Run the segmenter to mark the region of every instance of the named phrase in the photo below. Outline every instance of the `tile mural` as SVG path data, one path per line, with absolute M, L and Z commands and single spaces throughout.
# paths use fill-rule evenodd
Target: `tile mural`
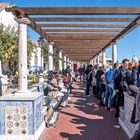
M 31 100 L 27 101 L 27 100 L 16 101 L 12 100 L 0 101 L 0 113 L 1 111 L 0 120 L 0 135 L 26 135 L 28 134 L 33 135 L 39 128 L 43 121 L 43 112 L 42 114 L 43 106 L 43 96 L 41 96 L 35 100 Z

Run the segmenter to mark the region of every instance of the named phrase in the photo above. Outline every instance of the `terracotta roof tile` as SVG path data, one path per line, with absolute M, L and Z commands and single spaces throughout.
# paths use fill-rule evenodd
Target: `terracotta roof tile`
M 9 5 L 9 3 L 0 3 L 0 10 Z

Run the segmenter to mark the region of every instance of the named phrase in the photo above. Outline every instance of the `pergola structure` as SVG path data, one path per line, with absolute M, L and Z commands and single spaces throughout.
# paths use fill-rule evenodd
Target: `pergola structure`
M 105 58 L 105 50 L 108 46 L 112 45 L 113 62 L 117 61 L 116 60 L 116 41 L 122 38 L 140 24 L 140 8 L 128 8 L 104 7 L 100 8 L 94 7 L 87 7 L 83 8 L 77 7 L 70 7 L 66 8 L 58 7 L 55 8 L 51 7 L 46 8 L 40 7 L 36 8 L 30 7 L 26 8 L 22 7 L 10 7 L 6 9 L 6 10 L 14 14 L 19 25 L 19 35 L 18 58 L 18 81 L 18 89 L 17 93 L 13 94 L 9 94 L 8 98 L 1 98 L 1 102 L 0 109 L 2 116 L 0 120 L 0 134 L 2 134 L 3 140 L 7 139 L 10 140 L 12 135 L 6 134 L 14 132 L 12 139 L 16 140 L 17 139 L 25 140 L 26 139 L 38 139 L 41 133 L 45 127 L 43 120 L 43 93 L 41 92 L 33 93 L 29 92 L 28 88 L 27 71 L 27 25 L 28 25 L 37 32 L 45 39 L 49 42 L 48 48 L 49 48 L 48 54 L 49 58 L 49 70 L 53 70 L 53 46 L 59 49 L 59 58 L 60 71 L 62 68 L 62 52 L 64 55 L 64 62 L 72 60 L 77 61 L 84 61 L 96 60 L 92 58 L 98 57 L 97 61 L 99 62 L 99 55 L 102 51 L 102 57 Z M 10 117 L 6 117 L 10 111 L 4 111 L 12 108 L 13 116 L 15 116 L 14 113 L 17 114 L 17 109 L 21 111 L 18 113 L 22 115 L 26 112 L 24 121 L 27 125 L 26 129 L 21 129 L 13 127 L 13 129 L 4 125 L 10 122 L 15 123 L 14 119 L 7 120 Z M 69 59 L 66 61 L 66 54 Z M 64 63 L 64 67 L 67 65 Z M 19 123 L 22 121 L 19 119 Z M 104 63 L 104 58 L 102 62 Z M 19 129 L 19 131 L 16 130 Z
M 140 21 L 140 8 L 130 7 L 129 8 L 123 7 L 66 7 L 37 7 L 12 7 L 5 10 L 12 12 L 18 18 L 27 18 L 32 22 L 28 25 L 37 32 L 44 38 L 49 42 L 54 42 L 54 46 L 59 49 L 72 60 L 79 61 L 89 61 L 103 51 L 110 45 L 123 37 L 128 33 L 139 25 Z
M 102 63 L 105 64 L 105 49 L 111 45 L 112 45 L 112 60 L 114 64 L 117 60 L 116 47 L 116 41 L 122 38 L 140 24 L 140 8 L 132 7 L 127 8 L 125 7 L 66 7 L 21 7 L 11 7 L 6 9 L 6 11 L 11 12 L 17 17 L 16 19 L 19 24 L 19 68 L 19 81 L 21 81 L 20 89 L 27 89 L 27 73 L 26 66 L 27 68 L 27 63 L 25 64 L 27 60 L 27 31 L 26 26 L 27 24 L 38 33 L 45 39 L 49 42 L 49 55 L 48 53 L 49 70 L 53 70 L 53 47 L 59 48 L 59 69 L 62 70 L 62 52 L 64 56 L 64 70 L 66 67 L 66 63 L 70 63 L 70 60 L 75 61 L 80 61 L 87 62 L 92 61 L 94 65 L 95 59 L 99 65 L 99 54 L 102 53 Z M 22 83 L 26 83 L 26 84 L 22 84 Z

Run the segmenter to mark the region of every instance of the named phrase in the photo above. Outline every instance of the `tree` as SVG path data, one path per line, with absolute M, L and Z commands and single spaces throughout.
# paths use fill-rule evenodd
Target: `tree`
M 2 62 L 2 66 L 4 69 L 4 70 L 14 73 L 17 71 L 18 61 L 18 31 L 14 26 L 10 26 L 10 24 L 8 27 L 4 26 L 1 22 L 0 27 L 0 59 Z M 33 50 L 33 46 L 34 47 L 32 42 L 30 38 L 28 36 L 28 40 L 27 44 L 28 48 L 27 47 L 28 53 L 28 62 L 29 64 L 30 57 Z

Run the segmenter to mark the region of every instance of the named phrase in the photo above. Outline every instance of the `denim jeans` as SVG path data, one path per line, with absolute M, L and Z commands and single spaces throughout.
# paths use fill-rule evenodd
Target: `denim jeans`
M 106 88 L 105 99 L 105 106 L 111 108 L 113 107 L 115 100 L 115 96 L 116 94 L 114 89 L 113 88 L 113 84 L 112 83 L 108 83 Z

